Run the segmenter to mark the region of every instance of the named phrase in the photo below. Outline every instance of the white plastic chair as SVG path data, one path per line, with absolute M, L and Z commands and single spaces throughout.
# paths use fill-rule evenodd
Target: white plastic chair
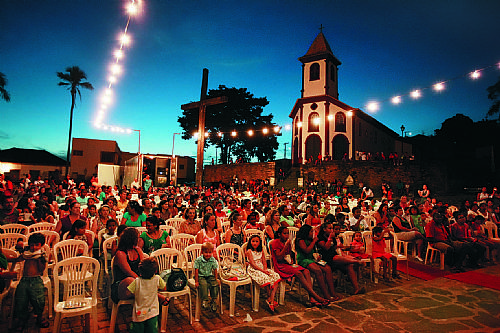
M 60 261 L 66 259 L 79 256 L 83 254 L 84 255 L 88 255 L 88 244 L 81 240 L 75 240 L 71 239 L 69 240 L 65 240 L 61 241 L 54 245 L 54 258 L 56 265 Z
M 54 298 L 54 309 L 55 313 L 54 328 L 54 333 L 59 332 L 62 320 L 66 317 L 78 316 L 89 313 L 92 317 L 92 332 L 97 333 L 98 328 L 97 307 L 98 300 L 97 293 L 98 272 L 100 271 L 100 265 L 97 259 L 87 257 L 79 257 L 75 258 L 69 258 L 56 263 L 54 270 L 54 285 L 55 289 Z M 62 301 L 59 298 L 59 292 L 60 276 L 65 276 L 68 278 L 65 284 Z M 89 280 L 87 277 L 90 272 L 93 277 Z M 89 292 L 92 297 L 87 297 Z
M 297 231 L 298 233 L 299 228 L 295 227 L 287 227 L 287 228 L 289 232 L 289 238 L 292 242 L 295 239 L 296 235 Z
M 445 253 L 440 251 L 439 249 L 432 247 L 432 243 L 428 243 L 426 253 L 424 264 L 427 264 L 428 262 L 432 264 L 435 258 L 439 255 L 440 261 L 440 269 L 444 271 L 445 259 Z
M 4 249 L 14 249 L 16 245 L 18 240 L 22 240 L 25 245 L 27 244 L 27 239 L 26 235 L 21 234 L 17 233 L 3 233 L 5 234 L 0 234 L 0 247 Z
M 159 272 L 166 270 L 172 269 L 174 267 L 182 267 L 184 259 L 182 252 L 174 248 L 162 248 L 151 253 L 151 257 L 155 257 L 158 261 L 159 267 Z M 189 320 L 192 325 L 192 311 L 191 290 L 188 284 L 184 289 L 180 291 L 173 292 L 169 291 L 160 291 L 161 294 L 168 298 L 177 297 L 185 295 L 189 298 Z M 162 310 L 161 325 L 160 332 L 166 332 L 167 321 L 169 305 L 166 305 Z
M 119 302 L 118 303 L 114 303 L 111 299 L 111 297 L 109 297 L 108 302 L 108 308 L 111 302 L 112 306 L 112 309 L 110 319 L 109 333 L 114 333 L 116 324 L 116 321 L 118 313 L 119 307 L 123 305 L 133 305 L 134 303 L 134 299 L 132 298 L 123 300 L 119 300 Z M 114 257 L 111 261 L 111 267 L 113 267 Z M 108 291 L 107 295 L 109 296 L 110 294 Z
M 32 233 L 44 230 L 53 230 L 55 229 L 55 225 L 54 223 L 46 222 L 41 222 L 30 225 L 28 228 L 28 233 Z
M 173 217 L 175 218 L 170 218 L 165 221 L 166 225 L 171 226 L 173 226 L 178 233 L 179 231 L 180 226 L 185 219 L 183 218 L 179 218 Z
M 171 244 L 172 248 L 174 248 L 178 250 L 182 254 L 185 248 L 190 245 L 196 243 L 196 237 L 192 235 L 183 233 L 178 233 L 180 234 L 176 234 L 171 237 L 170 236 Z
M 201 248 L 202 244 L 193 244 L 184 249 L 184 255 L 186 259 L 186 274 L 188 278 L 188 284 L 191 289 L 196 292 L 195 309 L 194 321 L 200 321 L 201 305 L 201 299 L 199 298 L 199 294 L 197 288 L 195 287 L 194 270 L 194 260 L 200 256 L 201 256 Z M 218 297 L 219 297 L 218 301 L 221 310 L 221 314 L 223 314 L 222 301 L 222 296 L 220 292 Z
M 398 240 L 397 233 L 390 231 L 390 233 L 394 239 L 394 243 L 392 247 L 391 248 L 390 241 L 385 242 L 389 245 L 391 254 L 395 256 L 399 262 L 400 260 L 406 261 L 406 268 L 407 268 L 406 272 L 407 280 L 409 280 L 409 259 L 407 251 L 407 244 L 404 248 L 405 253 L 404 254 L 400 253 L 397 244 L 402 244 L 399 242 L 404 242 Z
M 1 224 L 0 229 L 2 229 L 4 233 L 17 233 L 25 235 L 28 233 L 28 227 L 22 224 L 14 223 L 10 223 L 12 224 L 8 224 L 2 225 Z
M 232 260 L 235 258 L 235 254 L 237 253 L 238 260 L 243 263 L 243 252 L 241 247 L 235 244 L 230 243 L 219 245 L 216 249 L 217 255 L 219 262 L 219 268 L 221 264 L 226 256 Z M 229 316 L 232 317 L 234 316 L 235 306 L 236 290 L 238 286 L 247 285 L 253 283 L 250 277 L 241 280 L 233 281 L 227 280 L 223 278 L 219 274 L 219 278 L 222 283 L 228 285 L 230 289 L 230 297 Z M 252 301 L 253 304 L 253 298 Z
M 160 225 L 158 230 L 165 231 L 171 236 L 175 235 L 178 232 L 176 228 L 175 230 L 175 227 L 168 225 Z
M 500 242 L 500 238 L 498 236 L 498 229 L 496 224 L 495 223 L 490 221 L 486 221 L 484 225 L 484 231 L 487 235 L 488 239 L 490 239 L 496 242 Z

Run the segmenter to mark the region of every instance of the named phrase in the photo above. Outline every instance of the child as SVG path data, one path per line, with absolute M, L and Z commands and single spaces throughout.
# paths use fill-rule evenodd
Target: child
M 249 264 L 247 271 L 253 282 L 257 284 L 261 287 L 267 287 L 268 298 L 266 302 L 272 312 L 278 304 L 275 300 L 275 297 L 279 282 L 281 281 L 279 274 L 271 270 L 267 269 L 266 261 L 263 255 L 263 250 L 261 238 L 257 235 L 252 235 L 247 244 L 246 256 L 248 260 Z
M 365 245 L 363 241 L 361 232 L 358 231 L 354 233 L 353 237 L 353 241 L 351 242 L 350 253 L 354 258 L 361 259 L 365 259 L 370 258 L 370 255 L 366 254 L 365 251 Z
M 202 244 L 201 251 L 202 255 L 195 259 L 194 265 L 195 273 L 195 286 L 199 291 L 199 296 L 202 301 L 202 306 L 205 310 L 210 306 L 213 312 L 217 312 L 217 307 L 216 300 L 218 296 L 218 283 L 216 277 L 217 276 L 218 264 L 214 257 L 213 258 L 214 247 L 212 243 L 207 242 Z M 208 292 L 210 288 L 211 303 L 208 302 Z
M 72 225 L 72 226 L 67 237 L 67 239 L 83 240 L 84 241 L 88 244 L 89 249 L 92 249 L 93 243 L 92 237 L 88 234 L 86 232 L 86 222 L 82 220 L 76 220 Z
M 144 333 L 158 333 L 158 319 L 159 311 L 158 290 L 166 290 L 166 282 L 157 274 L 158 268 L 158 263 L 155 257 L 150 257 L 142 260 L 139 265 L 139 273 L 140 277 L 136 278 L 127 288 L 134 296 L 134 302 L 132 318 L 132 323 L 130 329 L 131 333 L 139 332 Z
M 117 223 L 116 220 L 112 219 L 108 219 L 106 223 L 106 227 L 105 231 L 101 236 L 101 245 L 100 252 L 101 254 L 103 250 L 102 246 L 104 241 L 112 237 L 117 235 L 116 231 L 117 227 Z M 112 259 L 111 258 L 111 254 L 109 252 L 108 254 L 108 260 Z
M 250 229 L 255 229 L 263 231 L 264 230 L 264 226 L 263 224 L 258 222 L 259 220 L 259 218 L 257 212 L 251 212 L 247 217 L 247 221 L 244 227 L 245 230 Z
M 372 231 L 372 259 L 381 259 L 383 266 L 383 274 L 384 280 L 388 281 L 387 273 L 388 269 L 389 259 L 392 263 L 392 277 L 395 279 L 401 279 L 397 272 L 397 258 L 391 254 L 386 251 L 386 239 L 382 236 L 383 232 L 383 228 L 379 226 L 375 226 Z
M 33 313 L 37 316 L 36 321 L 38 326 L 42 328 L 47 328 L 50 324 L 43 316 L 43 312 L 45 304 L 45 297 L 43 281 L 41 277 L 46 267 L 47 261 L 47 253 L 41 248 L 45 243 L 45 238 L 43 234 L 39 233 L 32 233 L 28 240 L 29 249 L 26 249 L 15 261 L 24 261 L 23 275 L 16 289 L 15 298 L 14 318 L 17 318 L 16 332 L 22 332 L 28 320 L 28 305 L 30 302 L 33 308 Z M 16 266 L 12 265 L 11 270 Z

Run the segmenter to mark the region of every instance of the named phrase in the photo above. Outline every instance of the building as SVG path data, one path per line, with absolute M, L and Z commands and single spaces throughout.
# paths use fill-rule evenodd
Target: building
M 304 163 L 317 160 L 318 156 L 339 160 L 344 158 L 357 159 L 361 151 L 374 154 L 383 152 L 385 156 L 392 152 L 411 154 L 411 145 L 403 142 L 402 138 L 392 130 L 361 110 L 350 106 L 340 101 L 338 91 L 339 82 L 338 77 L 338 70 L 341 63 L 334 55 L 323 33 L 319 32 L 306 54 L 298 59 L 302 64 L 302 84 L 301 97 L 296 102 L 289 116 L 293 119 L 292 158 L 292 164 Z
M 43 179 L 59 179 L 60 175 L 64 173 L 66 162 L 65 160 L 50 153 L 44 150 L 11 148 L 10 149 L 0 150 L 0 172 L 4 173 L 7 178 L 15 182 L 23 178 L 28 174 L 30 174 L 32 180 L 36 180 L 39 176 Z
M 136 178 L 141 181 L 143 175 L 149 174 L 153 182 L 154 186 L 165 186 L 169 184 L 172 176 L 171 163 L 171 156 L 162 154 L 141 154 L 139 159 L 138 153 L 122 152 L 116 141 L 110 140 L 100 140 L 81 138 L 73 138 L 71 165 L 71 172 L 72 178 L 89 180 L 94 175 L 99 175 L 99 183 L 107 185 L 113 184 L 130 186 L 131 182 Z M 173 172 L 178 184 L 189 183 L 195 180 L 194 159 L 190 157 L 182 156 L 176 156 L 177 170 Z M 138 176 L 138 171 L 142 169 L 141 176 Z

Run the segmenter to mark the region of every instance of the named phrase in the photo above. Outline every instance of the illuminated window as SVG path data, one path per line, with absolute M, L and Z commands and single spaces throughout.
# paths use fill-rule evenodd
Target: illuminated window
M 335 131 L 338 132 L 346 132 L 346 118 L 343 112 L 337 112 L 335 116 Z
M 318 113 L 314 112 L 310 114 L 308 120 L 308 131 L 311 132 L 318 132 L 319 130 L 320 118 Z
M 318 63 L 313 63 L 310 67 L 310 78 L 309 76 L 310 81 L 319 80 L 320 74 L 320 67 Z

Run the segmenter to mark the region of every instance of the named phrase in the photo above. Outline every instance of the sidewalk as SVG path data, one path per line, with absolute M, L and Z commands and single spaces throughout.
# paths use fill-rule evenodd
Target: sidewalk
M 444 278 L 425 281 L 410 276 L 410 282 L 405 279 L 389 283 L 367 284 L 368 293 L 364 295 L 351 296 L 339 287 L 343 299 L 325 308 L 306 308 L 305 290 L 302 290 L 302 299 L 296 290 L 287 293 L 285 299 L 286 305 L 278 307 L 274 315 L 268 311 L 262 293 L 259 313 L 251 311 L 250 289 L 238 288 L 235 317 L 230 318 L 226 309 L 222 316 L 208 311 L 203 311 L 200 321 L 189 325 L 188 310 L 183 298 L 177 300 L 170 307 L 167 326 L 169 332 L 206 332 L 211 331 L 243 333 L 248 332 L 418 332 L 492 332 L 500 330 L 500 291 Z M 84 332 L 83 319 L 77 317 L 63 320 L 62 332 Z M 126 332 L 131 314 L 131 306 L 122 306 L 117 321 L 117 332 Z M 99 333 L 109 332 L 109 315 L 101 302 L 98 312 Z M 483 268 L 476 271 L 494 276 L 500 286 L 500 265 Z M 32 317 L 25 332 L 53 332 L 53 319 L 48 329 L 38 329 Z M 10 299 L 5 299 L 3 313 L 10 313 Z M 8 332 L 7 323 L 4 319 L 0 324 L 0 332 Z M 228 303 L 228 288 L 223 290 L 224 304 Z M 253 319 L 249 322 L 245 322 L 248 315 Z M 346 285 L 349 293 L 350 284 Z

